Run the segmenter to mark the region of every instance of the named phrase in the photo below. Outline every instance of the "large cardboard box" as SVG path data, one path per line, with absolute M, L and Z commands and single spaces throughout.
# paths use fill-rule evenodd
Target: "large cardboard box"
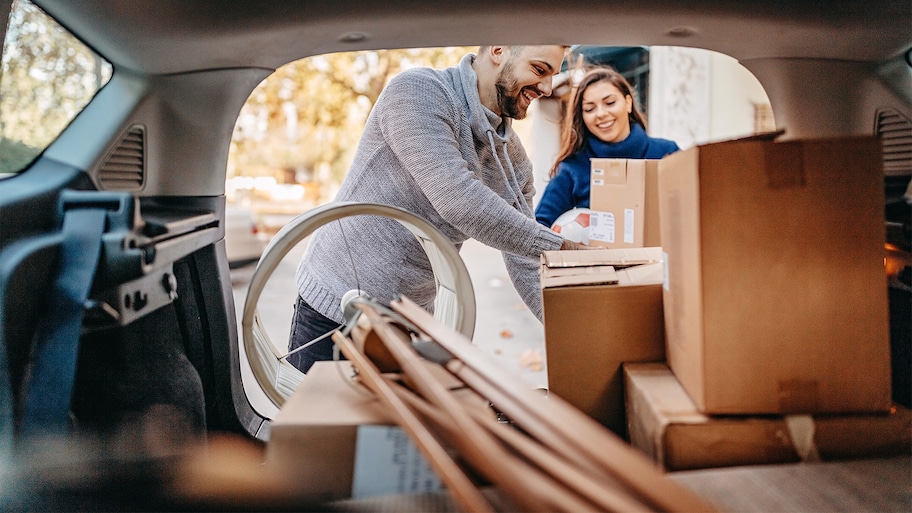
M 658 205 L 658 160 L 592 158 L 591 163 L 590 200 L 590 245 L 612 248 L 661 247 Z
M 403 430 L 396 426 L 378 399 L 352 379 L 352 367 L 348 361 L 332 362 L 316 362 L 299 387 L 281 408 L 271 426 L 270 438 L 266 446 L 265 469 L 286 480 L 290 475 L 302 494 L 323 500 L 328 500 L 396 493 L 414 493 L 438 491 L 442 489 L 441 482 Z
M 664 329 L 662 303 L 662 279 L 661 248 L 642 248 L 627 250 L 594 250 L 545 252 L 542 256 L 542 283 L 546 355 L 549 391 L 559 396 L 621 436 L 626 433 L 623 399 L 621 364 L 625 362 L 664 361 Z
M 899 405 L 887 413 L 807 415 L 785 416 L 710 416 L 700 413 L 670 369 L 663 363 L 639 364 L 625 364 L 624 371 L 627 414 L 631 444 L 649 455 L 668 470 L 682 470 L 715 467 L 809 461 L 815 456 L 823 460 L 876 457 L 909 454 L 912 447 L 912 412 Z
M 664 297 L 668 363 L 699 409 L 705 413 L 738 414 L 886 411 L 891 406 L 888 308 L 883 261 L 884 228 L 883 179 L 880 143 L 876 139 L 859 137 L 824 140 L 789 141 L 739 140 L 710 144 L 671 154 L 660 161 L 659 200 L 666 276 Z

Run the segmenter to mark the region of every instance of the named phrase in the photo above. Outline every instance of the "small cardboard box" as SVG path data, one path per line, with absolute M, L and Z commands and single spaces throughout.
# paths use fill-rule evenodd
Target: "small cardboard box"
M 887 411 L 891 406 L 889 327 L 883 256 L 884 232 L 883 173 L 880 141 L 873 138 L 850 138 L 778 142 L 752 139 L 707 144 L 669 155 L 660 161 L 659 200 L 666 277 L 664 295 L 668 363 L 701 412 L 719 414 L 760 414 Z
M 912 448 L 912 412 L 898 405 L 887 413 L 779 416 L 710 416 L 700 413 L 670 369 L 663 363 L 625 364 L 624 373 L 627 415 L 631 444 L 649 455 L 668 470 L 682 470 L 715 467 L 796 462 L 816 456 L 824 460 L 889 456 L 909 453 Z
M 325 500 L 366 497 L 379 494 L 432 492 L 442 490 L 441 482 L 403 430 L 395 426 L 380 401 L 361 385 L 353 381 L 351 364 L 346 361 L 316 362 L 299 387 L 281 408 L 271 426 L 270 438 L 266 446 L 265 469 L 284 479 L 290 476 L 303 495 Z
M 661 247 L 658 205 L 658 160 L 592 158 L 591 163 L 590 200 L 590 245 L 612 248 Z
M 641 248 L 626 250 L 596 250 L 544 252 L 541 265 L 546 355 L 549 391 L 559 396 L 622 437 L 626 434 L 623 400 L 621 366 L 622 362 L 664 361 L 664 331 L 661 288 L 663 267 L 660 261 L 661 248 Z

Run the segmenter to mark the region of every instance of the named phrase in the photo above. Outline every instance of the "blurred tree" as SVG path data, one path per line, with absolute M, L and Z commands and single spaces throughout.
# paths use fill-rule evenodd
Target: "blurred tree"
M 353 157 L 361 132 L 372 107 L 390 78 L 405 69 L 418 66 L 441 68 L 456 64 L 464 54 L 474 51 L 476 47 L 447 47 L 338 53 L 312 57 L 293 62 L 278 69 L 254 90 L 241 112 L 235 130 L 229 158 L 228 176 L 272 176 L 281 180 L 287 169 L 297 170 L 297 177 L 330 185 L 341 182 Z
M 444 67 L 454 65 L 475 46 L 354 52 L 323 55 L 292 62 L 278 69 L 253 91 L 238 118 L 229 156 L 228 176 L 270 176 L 280 181 L 314 181 L 330 186 L 340 183 L 346 173 L 370 110 L 390 78 L 405 69 L 417 66 Z M 14 0 L 9 14 L 0 78 L 0 172 L 18 171 L 51 142 L 111 76 L 111 67 L 27 0 Z
M 33 158 L 57 136 L 110 77 L 112 69 L 82 43 L 30 2 L 23 0 L 13 0 L 9 16 L 0 68 L 0 172 L 18 171 Z

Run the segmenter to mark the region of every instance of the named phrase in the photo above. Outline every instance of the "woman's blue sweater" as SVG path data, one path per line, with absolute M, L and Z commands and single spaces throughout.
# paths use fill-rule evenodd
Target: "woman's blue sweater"
M 675 142 L 665 139 L 649 137 L 641 125 L 632 123 L 630 135 L 623 141 L 616 143 L 607 143 L 590 135 L 581 149 L 569 156 L 560 163 L 556 174 L 547 185 L 535 212 L 536 220 L 549 228 L 561 214 L 575 207 L 588 208 L 590 204 L 590 186 L 591 158 L 659 159 L 680 149 Z

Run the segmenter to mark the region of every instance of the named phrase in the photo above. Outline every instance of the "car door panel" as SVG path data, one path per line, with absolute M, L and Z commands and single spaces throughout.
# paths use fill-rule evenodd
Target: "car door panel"
M 3 181 L 0 218 L 4 220 L 0 250 L 0 346 L 6 350 L 7 369 L 2 386 L 8 386 L 15 406 L 21 404 L 28 393 L 28 370 L 35 352 L 34 331 L 40 317 L 54 314 L 47 311 L 48 297 L 60 258 L 62 213 L 76 204 L 108 207 L 109 214 L 100 259 L 84 317 L 72 411 L 80 429 L 109 431 L 156 419 L 156 426 L 195 436 L 209 429 L 258 432 L 263 421 L 250 407 L 236 383 L 240 383 L 236 325 L 223 240 L 224 197 L 180 198 L 139 198 L 129 193 L 84 190 L 90 182 L 82 173 L 45 159 L 37 161 L 30 171 Z M 48 187 L 33 187 L 40 175 L 55 174 Z M 161 415 L 180 416 L 182 422 L 159 423 Z M 18 423 L 21 408 L 13 408 Z

